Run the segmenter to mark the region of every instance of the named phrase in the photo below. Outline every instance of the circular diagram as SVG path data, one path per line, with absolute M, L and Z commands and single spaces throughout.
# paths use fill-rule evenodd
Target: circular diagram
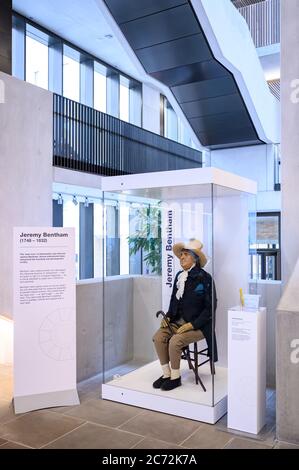
M 75 340 L 75 324 L 72 320 L 74 313 L 71 309 L 57 309 L 48 315 L 43 321 L 39 330 L 39 344 L 43 353 L 50 358 L 57 361 L 64 361 L 73 360 L 75 357 L 75 350 L 74 346 Z

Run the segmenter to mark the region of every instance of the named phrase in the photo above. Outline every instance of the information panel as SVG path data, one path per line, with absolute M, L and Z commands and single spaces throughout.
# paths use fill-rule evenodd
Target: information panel
M 266 309 L 263 307 L 256 311 L 241 309 L 236 307 L 228 311 L 228 428 L 230 428 L 254 434 L 258 434 L 265 424 L 266 400 Z
M 58 406 L 74 405 L 79 403 L 78 395 L 76 389 L 76 328 L 75 239 L 74 229 L 54 228 L 23 227 L 14 229 L 14 400 L 15 412 L 19 413 L 37 409 Z

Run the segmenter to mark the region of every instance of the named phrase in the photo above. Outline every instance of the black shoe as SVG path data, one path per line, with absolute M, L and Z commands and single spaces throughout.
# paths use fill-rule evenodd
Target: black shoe
M 181 377 L 180 377 L 176 379 L 170 379 L 163 383 L 161 387 L 162 390 L 167 391 L 171 390 L 179 386 L 181 386 Z
M 157 388 L 161 388 L 161 387 L 164 383 L 170 379 L 170 377 L 166 377 L 166 378 L 162 376 L 159 378 L 154 382 L 153 383 L 153 387 L 159 389 Z

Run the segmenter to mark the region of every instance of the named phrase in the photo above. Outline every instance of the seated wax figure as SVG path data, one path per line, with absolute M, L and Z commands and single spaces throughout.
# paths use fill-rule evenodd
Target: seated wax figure
M 212 357 L 212 343 L 214 337 L 214 361 L 218 361 L 215 334 L 212 330 L 212 309 L 216 310 L 216 296 L 215 287 L 212 289 L 212 278 L 210 274 L 202 269 L 208 261 L 201 250 L 203 246 L 200 241 L 192 239 L 187 243 L 178 243 L 173 246 L 173 252 L 180 259 L 180 263 L 183 270 L 178 272 L 175 278 L 173 290 L 167 315 L 175 334 L 171 332 L 164 318 L 159 329 L 155 334 L 153 340 L 162 369 L 163 375 L 153 383 L 153 387 L 165 390 L 171 390 L 181 385 L 180 364 L 182 348 L 189 344 L 205 338 L 208 346 L 208 356 Z M 214 299 L 212 305 L 212 290 Z

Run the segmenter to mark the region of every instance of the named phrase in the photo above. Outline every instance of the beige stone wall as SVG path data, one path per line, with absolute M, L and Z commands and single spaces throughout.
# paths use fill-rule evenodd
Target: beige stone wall
M 0 231 L 0 314 L 11 318 L 13 314 L 12 307 L 13 297 L 13 246 L 12 239 L 14 226 L 52 226 L 52 143 L 53 139 L 52 130 L 53 113 L 52 102 L 52 93 L 22 81 L 0 72 L 0 80 L 4 85 L 4 102 L 0 104 L 0 218 L 1 222 Z

